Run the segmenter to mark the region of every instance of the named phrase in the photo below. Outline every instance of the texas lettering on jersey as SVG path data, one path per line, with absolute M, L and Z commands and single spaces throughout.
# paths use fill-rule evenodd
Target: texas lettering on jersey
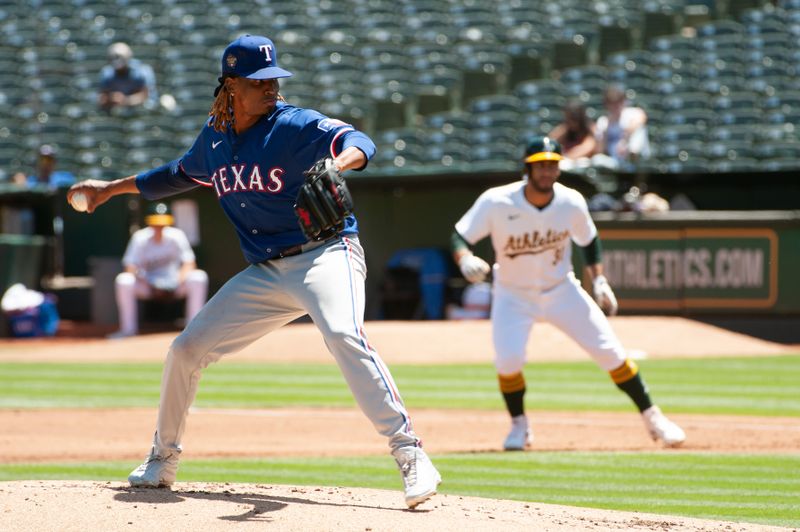
M 538 230 L 531 232 L 527 232 L 520 235 L 510 235 L 503 249 L 505 256 L 511 259 L 521 255 L 536 255 L 550 250 L 554 250 L 556 254 L 554 264 L 558 262 L 563 255 L 563 248 L 566 242 L 570 237 L 569 230 L 559 231 L 548 229 L 545 234 L 541 234 Z
M 284 186 L 282 177 L 285 172 L 284 168 L 276 167 L 270 168 L 265 174 L 258 164 L 236 164 L 228 166 L 223 166 L 215 170 L 211 177 L 211 181 L 218 198 L 231 193 L 240 192 L 264 192 L 274 194 L 280 192 Z

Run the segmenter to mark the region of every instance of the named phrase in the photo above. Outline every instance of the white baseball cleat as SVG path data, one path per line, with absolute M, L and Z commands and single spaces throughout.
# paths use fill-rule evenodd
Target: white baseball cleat
M 533 437 L 527 417 L 523 414 L 511 418 L 512 422 L 512 426 L 510 431 L 504 442 L 503 447 L 505 451 L 520 451 L 531 445 Z
M 400 470 L 404 484 L 405 496 L 405 501 L 409 509 L 413 509 L 420 504 L 426 501 L 436 494 L 437 488 L 441 481 L 441 476 L 430 460 L 426 453 L 419 447 L 408 446 L 399 448 L 392 453 Z
M 676 424 L 667 418 L 662 412 L 658 406 L 654 405 L 642 412 L 642 416 L 646 427 L 654 441 L 661 440 L 666 447 L 676 447 L 681 445 L 685 441 L 686 436 L 683 430 Z
M 128 480 L 132 487 L 142 487 L 155 488 L 171 486 L 175 482 L 178 463 L 178 451 L 170 451 L 166 453 L 160 454 L 157 450 L 155 446 L 153 446 L 150 453 L 146 458 L 144 463 L 139 466 L 129 475 Z

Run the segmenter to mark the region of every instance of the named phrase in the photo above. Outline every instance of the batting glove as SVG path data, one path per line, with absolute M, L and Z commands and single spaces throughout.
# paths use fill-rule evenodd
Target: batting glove
M 616 314 L 618 309 L 618 303 L 616 297 L 604 275 L 599 275 L 593 279 L 593 285 L 594 299 L 600 307 L 607 315 L 612 316 Z
M 486 277 L 490 270 L 490 267 L 488 263 L 479 257 L 472 254 L 464 254 L 459 260 L 458 264 L 463 276 L 468 282 L 473 283 L 482 282 Z

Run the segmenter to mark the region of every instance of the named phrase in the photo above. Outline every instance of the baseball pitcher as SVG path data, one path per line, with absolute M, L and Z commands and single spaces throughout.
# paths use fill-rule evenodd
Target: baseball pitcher
M 422 448 L 391 374 L 367 339 L 363 326 L 366 268 L 351 199 L 341 172 L 363 169 L 376 150 L 372 140 L 346 123 L 288 104 L 279 93 L 279 79 L 293 75 L 278 66 L 277 52 L 271 39 L 246 34 L 229 44 L 222 55 L 221 74 L 208 121 L 191 148 L 178 159 L 158 168 L 113 182 L 85 181 L 72 188 L 67 199 L 78 192 L 87 195 L 89 213 L 116 194 L 140 193 L 149 199 L 158 199 L 200 186 L 215 194 L 236 231 L 249 266 L 232 278 L 217 292 L 174 341 L 165 362 L 157 427 L 151 452 L 143 464 L 128 477 L 132 486 L 160 486 L 174 483 L 189 406 L 194 399 L 202 370 L 223 356 L 237 352 L 264 335 L 306 314 L 316 323 L 360 407 L 388 442 L 403 477 L 406 504 L 412 509 L 435 494 L 441 477 Z

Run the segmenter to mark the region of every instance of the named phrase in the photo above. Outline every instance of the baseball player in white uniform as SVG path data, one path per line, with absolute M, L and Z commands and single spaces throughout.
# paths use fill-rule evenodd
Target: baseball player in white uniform
M 536 321 L 548 321 L 566 333 L 587 351 L 601 368 L 606 370 L 615 384 L 631 398 L 641 413 L 646 427 L 653 439 L 667 446 L 678 446 L 685 440 L 684 431 L 665 416 L 651 400 L 648 390 L 635 362 L 629 358 L 603 313 L 615 314 L 618 302 L 602 270 L 600 241 L 585 200 L 579 192 L 558 183 L 561 146 L 549 137 L 534 137 L 527 147 L 525 158 L 525 179 L 520 181 L 486 190 L 456 224 L 452 240 L 454 257 L 466 279 L 471 283 L 482 282 L 491 269 L 494 281 L 491 315 L 496 368 L 501 389 L 513 425 L 504 443 L 505 450 L 521 450 L 530 445 L 533 437 L 524 409 L 526 345 L 531 329 Z M 572 269 L 571 254 L 572 241 L 582 248 L 593 286 L 594 300 L 583 290 Z M 491 238 L 496 262 L 492 267 L 468 248 L 487 236 Z
M 165 203 L 159 203 L 152 206 L 145 220 L 146 227 L 135 232 L 129 242 L 122 260 L 124 271 L 115 278 L 115 293 L 121 329 L 108 337 L 113 338 L 132 336 L 138 333 L 137 299 L 158 299 L 185 298 L 185 315 L 187 324 L 197 314 L 205 303 L 207 295 L 208 279 L 206 272 L 197 268 L 194 252 L 184 232 L 173 226 L 174 218 Z

